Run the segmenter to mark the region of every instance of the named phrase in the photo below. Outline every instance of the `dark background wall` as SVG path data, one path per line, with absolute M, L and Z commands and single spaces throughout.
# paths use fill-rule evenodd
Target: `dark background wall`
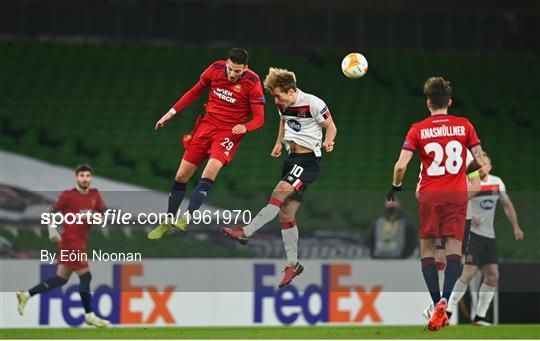
M 193 45 L 206 44 L 227 45 L 234 44 L 256 46 L 278 47 L 291 51 L 322 47 L 344 49 L 391 48 L 461 50 L 506 52 L 511 51 L 540 51 L 537 34 L 540 30 L 540 5 L 535 1 L 334 1 L 164 1 L 47 0 L 0 0 L 0 34 L 11 37 L 24 38 L 71 38 L 86 41 L 119 41 L 124 42 L 161 41 Z

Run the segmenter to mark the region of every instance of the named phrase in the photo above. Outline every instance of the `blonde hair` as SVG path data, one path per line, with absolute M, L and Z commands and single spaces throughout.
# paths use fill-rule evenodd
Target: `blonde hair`
M 291 89 L 296 90 L 296 78 L 294 73 L 285 69 L 270 67 L 267 75 L 264 81 L 264 86 L 268 91 L 272 91 L 275 88 L 279 87 L 282 91 L 286 93 Z

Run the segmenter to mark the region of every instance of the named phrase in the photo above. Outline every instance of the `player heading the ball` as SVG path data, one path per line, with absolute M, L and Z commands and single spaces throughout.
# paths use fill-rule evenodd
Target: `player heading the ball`
M 242 244 L 246 244 L 256 231 L 272 220 L 279 214 L 282 236 L 285 248 L 287 259 L 284 275 L 279 287 L 284 287 L 303 271 L 303 267 L 298 261 L 297 253 L 298 231 L 295 215 L 303 199 L 307 187 L 316 180 L 320 173 L 321 147 L 327 152 L 333 151 L 337 130 L 327 105 L 320 98 L 302 91 L 297 87 L 296 78 L 294 73 L 284 69 L 271 68 L 264 82 L 265 87 L 273 96 L 281 119 L 276 142 L 271 153 L 271 157 L 280 157 L 283 143 L 290 154 L 284 159 L 281 174 L 281 179 L 274 189 L 268 203 L 249 224 L 243 227 L 229 228 L 224 226 L 221 230 L 224 234 Z M 326 131 L 323 143 L 323 127 Z
M 204 160 L 208 159 L 201 178 L 195 188 L 191 197 L 188 208 L 188 213 L 198 210 L 205 200 L 213 185 L 216 178 L 222 167 L 232 161 L 236 151 L 246 133 L 260 128 L 264 122 L 264 106 L 265 100 L 259 76 L 248 68 L 248 52 L 241 48 L 233 48 L 228 54 L 227 60 L 219 60 L 211 64 L 201 75 L 199 81 L 155 124 L 155 129 L 160 129 L 173 117 L 194 101 L 208 88 L 208 101 L 205 105 L 205 113 L 199 116 L 190 134 L 184 137 L 184 145 L 185 151 L 170 190 L 167 212 L 175 217 L 172 221 L 159 225 L 148 234 L 148 239 L 159 239 L 167 232 L 175 230 L 185 231 L 187 227 L 186 215 L 176 218 L 178 210 L 185 195 L 187 183 Z M 248 121 L 251 115 L 252 119 Z

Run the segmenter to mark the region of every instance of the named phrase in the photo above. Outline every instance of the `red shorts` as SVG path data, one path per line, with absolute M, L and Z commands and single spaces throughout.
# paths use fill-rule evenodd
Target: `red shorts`
M 224 165 L 230 162 L 234 157 L 237 149 L 242 139 L 245 134 L 236 134 L 232 133 L 232 128 L 223 128 L 208 122 L 198 122 L 195 127 L 190 140 L 185 145 L 186 149 L 182 159 L 194 164 L 198 165 L 208 157 L 221 161 Z
M 63 265 L 72 270 L 78 270 L 90 267 L 89 266 L 86 258 L 91 256 L 84 256 L 87 255 L 86 250 L 76 249 L 72 249 L 64 248 L 59 250 L 59 253 L 57 259 L 57 265 Z
M 420 234 L 420 239 L 451 237 L 461 241 L 463 240 L 467 208 L 467 202 L 458 201 L 454 202 L 432 201 L 419 201 L 419 212 Z

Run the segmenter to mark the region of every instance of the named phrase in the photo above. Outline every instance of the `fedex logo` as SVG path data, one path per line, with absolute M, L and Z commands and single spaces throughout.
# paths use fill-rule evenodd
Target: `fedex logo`
M 162 318 L 165 323 L 172 324 L 176 322 L 166 304 L 174 291 L 174 286 L 167 286 L 164 291 L 159 292 L 155 286 L 135 286 L 131 284 L 132 278 L 143 275 L 143 264 L 115 264 L 113 268 L 113 285 L 100 285 L 94 290 L 92 298 L 92 308 L 97 315 L 108 320 L 114 324 L 151 324 L 156 322 L 158 318 Z M 83 307 L 78 295 L 79 287 L 77 284 L 55 289 L 47 293 L 40 295 L 39 325 L 48 325 L 50 321 L 50 305 L 52 301 L 57 300 L 61 301 L 61 313 L 64 320 L 69 326 L 76 326 L 84 323 L 84 313 L 73 314 L 71 309 Z M 132 310 L 132 302 L 142 298 L 145 291 L 149 295 L 153 303 L 150 314 L 144 319 L 142 311 Z M 40 276 L 42 280 L 55 274 L 56 270 L 56 265 L 41 265 Z M 99 311 L 99 301 L 107 297 L 111 302 L 111 309 L 107 316 Z
M 321 322 L 349 322 L 361 322 L 368 318 L 377 323 L 381 324 L 382 320 L 375 305 L 376 300 L 382 289 L 382 285 L 376 285 L 370 288 L 366 288 L 360 285 L 348 286 L 340 286 L 340 279 L 350 276 L 350 265 L 342 264 L 322 265 L 322 284 L 309 284 L 302 293 L 293 285 L 289 285 L 281 289 L 277 290 L 274 285 L 266 287 L 263 283 L 265 277 L 275 275 L 275 266 L 271 264 L 256 264 L 254 271 L 254 322 L 262 323 L 264 319 L 263 312 L 263 302 L 268 301 L 273 301 L 273 311 L 280 322 L 286 324 L 293 324 L 301 315 L 310 324 Z M 342 309 L 340 302 L 353 299 L 359 299 L 361 304 L 358 310 Z M 320 303 L 315 309 L 315 304 L 309 303 L 318 296 Z

